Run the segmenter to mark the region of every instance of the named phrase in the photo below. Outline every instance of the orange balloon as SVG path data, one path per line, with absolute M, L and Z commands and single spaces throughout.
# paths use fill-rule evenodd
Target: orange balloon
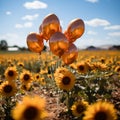
M 75 19 L 73 20 L 69 23 L 69 24 L 67 29 L 64 34 L 65 34 L 70 43 L 74 42 L 75 40 L 82 36 L 83 32 L 84 34 L 85 27 L 84 23 L 82 19 Z
M 30 33 L 29 35 L 28 33 L 27 40 L 27 45 L 30 50 L 34 52 L 41 53 L 42 49 L 43 51 L 44 46 L 43 39 L 41 35 L 36 33 Z
M 61 57 L 64 63 L 67 64 L 67 65 L 72 63 L 77 59 L 78 55 L 78 50 L 76 46 L 75 46 L 72 42 L 69 46 L 68 50 L 65 52 L 64 53 Z
M 59 32 L 55 32 L 51 37 L 49 41 L 50 51 L 51 49 L 52 53 L 60 57 L 61 57 L 62 53 L 63 54 L 67 49 L 68 51 L 69 43 L 67 39 L 63 33 Z
M 53 34 L 56 32 L 61 31 L 61 28 L 60 23 L 58 17 L 54 14 L 50 14 L 46 16 L 43 21 L 41 26 L 39 27 L 39 31 L 41 31 L 44 39 L 48 41 L 52 35 Z

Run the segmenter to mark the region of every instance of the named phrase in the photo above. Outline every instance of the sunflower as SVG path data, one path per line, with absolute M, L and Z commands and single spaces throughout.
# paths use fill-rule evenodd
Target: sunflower
M 34 74 L 34 79 L 35 81 L 39 81 L 41 77 L 39 73 L 35 73 L 37 74 Z
M 85 63 L 87 62 L 79 62 L 81 63 L 77 63 L 77 69 L 79 73 L 84 73 L 88 72 L 89 68 L 87 64 Z
M 115 68 L 115 72 L 120 72 L 120 66 L 116 66 Z
M 10 81 L 13 80 L 17 79 L 18 73 L 16 67 L 8 67 L 5 72 L 5 75 L 6 79 Z
M 35 96 L 31 97 L 29 96 L 25 96 L 21 102 L 16 104 L 16 105 L 11 112 L 11 114 L 14 120 L 43 120 L 46 116 L 47 118 L 47 113 L 45 109 L 45 106 L 46 104 L 44 99 L 39 97 L 40 96 Z
M 0 85 L 0 92 L 3 96 L 8 97 L 15 95 L 16 91 L 17 93 L 17 88 L 15 83 L 13 82 L 6 81 L 4 82 Z
M 120 65 L 120 61 L 116 61 L 116 65 Z
M 7 62 L 10 67 L 12 64 L 12 59 L 8 59 Z
M 46 69 L 42 70 L 44 69 L 41 69 L 40 74 L 42 75 L 43 74 L 47 74 L 48 72 L 48 70 Z
M 42 85 L 46 85 L 46 82 L 44 77 L 42 77 L 39 79 L 39 83 Z
M 41 84 L 41 85 L 45 85 L 46 84 L 45 79 L 44 77 L 40 77 L 42 76 L 38 73 L 37 72 L 34 76 L 34 78 L 36 81 L 37 82 Z
M 25 91 L 26 91 L 30 90 L 31 84 L 29 83 L 25 84 L 21 84 L 21 87 L 20 88 Z
M 107 68 L 106 64 L 102 64 L 101 62 L 97 62 L 93 64 L 94 68 L 95 69 L 102 70 L 106 70 Z
M 0 77 L 0 84 L 4 83 L 3 82 L 2 78 L 1 80 L 1 74 Z
M 77 102 L 76 102 L 72 105 L 71 110 L 72 110 L 72 114 L 77 117 L 80 117 L 82 114 L 83 116 L 83 114 L 88 106 L 88 102 L 82 100 Z
M 16 64 L 20 67 L 24 67 L 24 63 L 23 62 L 19 62 Z
M 55 72 L 54 75 L 54 76 L 58 76 L 59 73 L 63 73 L 67 71 L 68 71 L 68 69 L 64 67 L 58 67 Z
M 50 79 L 52 79 L 52 74 L 48 74 L 47 77 Z
M 25 70 L 24 70 L 22 74 L 21 72 L 20 78 L 21 82 L 25 84 L 30 83 L 33 79 L 32 75 L 29 71 Z
M 116 120 L 117 119 L 116 110 L 114 109 L 114 105 L 112 103 L 99 101 L 89 106 L 87 110 L 85 112 L 85 117 L 84 115 L 83 120 Z
M 101 57 L 103 58 L 100 58 L 100 62 L 103 63 L 105 63 L 105 58 Z
M 74 87 L 75 82 L 75 78 L 74 74 L 66 69 L 65 71 L 65 68 L 63 72 L 62 70 L 59 74 L 59 72 L 55 73 L 55 77 L 56 85 L 61 89 L 68 91 Z
M 76 65 L 77 64 L 73 63 L 69 65 L 71 69 L 76 69 Z

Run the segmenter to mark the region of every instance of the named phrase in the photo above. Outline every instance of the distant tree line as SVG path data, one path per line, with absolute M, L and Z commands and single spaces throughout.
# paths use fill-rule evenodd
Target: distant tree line
M 0 43 L 0 50 L 6 50 L 4 51 L 8 50 L 8 42 L 7 44 L 6 40 L 1 40 Z

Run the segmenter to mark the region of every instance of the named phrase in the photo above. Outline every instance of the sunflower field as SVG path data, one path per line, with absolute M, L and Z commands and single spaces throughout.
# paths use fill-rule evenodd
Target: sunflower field
M 0 53 L 0 120 L 115 120 L 120 119 L 120 55 L 120 51 L 105 50 L 93 51 L 83 50 L 79 50 L 78 54 L 78 58 L 71 64 L 67 65 L 57 56 L 56 56 L 49 51 L 39 54 L 31 52 L 14 52 Z
M 86 50 L 78 50 L 74 43 L 77 39 L 81 37 L 85 30 L 85 25 L 83 20 L 79 18 L 71 21 L 66 29 L 63 33 L 58 17 L 54 14 L 50 14 L 44 18 L 42 23 L 39 28 L 39 33 L 33 32 L 27 35 L 26 42 L 28 47 L 30 51 L 4 52 L 0 54 L 0 120 L 120 120 L 120 51 L 114 50 L 96 50 L 92 51 Z M 44 45 L 44 41 L 48 42 L 49 46 L 47 50 L 43 52 Z

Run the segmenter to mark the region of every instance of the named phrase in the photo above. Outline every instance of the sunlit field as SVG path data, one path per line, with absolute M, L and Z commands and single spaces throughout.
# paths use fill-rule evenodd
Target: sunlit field
M 88 120 L 92 118 L 91 120 L 102 120 L 97 117 L 106 116 L 107 120 L 113 120 L 120 119 L 120 57 L 120 51 L 111 51 L 107 50 L 95 51 L 88 51 L 80 50 L 78 57 L 74 63 L 67 65 L 58 57 L 54 55 L 50 52 L 42 52 L 41 55 L 36 53 L 30 52 L 8 52 L 0 53 L 0 116 L 1 120 L 13 120 L 13 118 L 16 120 L 42 120 L 40 119 L 49 120 Z

